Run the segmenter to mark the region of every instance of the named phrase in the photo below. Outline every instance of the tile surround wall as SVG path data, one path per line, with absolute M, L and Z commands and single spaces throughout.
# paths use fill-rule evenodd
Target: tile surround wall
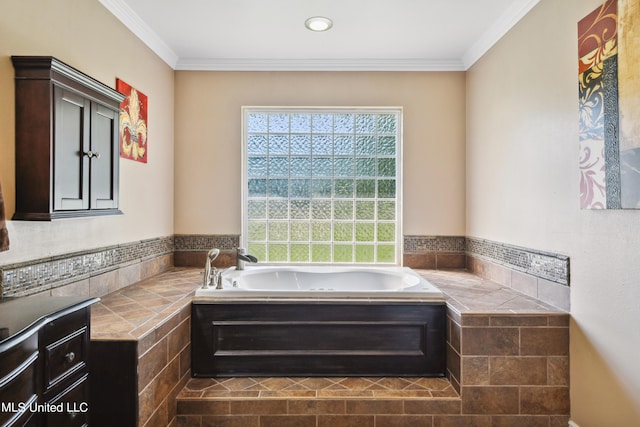
M 467 253 L 466 262 L 467 262 L 466 269 L 471 273 L 517 291 L 523 294 L 537 299 L 565 311 L 570 311 L 570 287 L 562 284 L 521 272 L 504 265 L 493 262 L 485 258 L 481 258 L 473 254 Z
M 0 266 L 2 278 L 2 296 L 24 296 L 48 290 L 55 294 L 58 288 L 88 280 L 96 282 L 107 273 L 117 271 L 126 276 L 128 270 L 135 270 L 137 264 L 159 257 L 170 255 L 175 266 L 204 266 L 207 251 L 215 246 L 222 250 L 214 264 L 218 267 L 227 267 L 235 264 L 235 251 L 240 243 L 240 235 L 177 235 L 140 241 L 10 265 Z M 569 258 L 563 255 L 534 250 L 473 237 L 457 236 L 403 236 L 403 265 L 418 269 L 464 269 L 549 303 L 565 310 L 569 310 Z
M 489 414 L 504 421 L 511 419 L 506 425 L 567 425 L 570 411 L 569 382 L 569 314 L 539 315 L 504 315 L 484 314 L 480 315 L 462 314 L 448 309 L 447 369 L 449 378 L 461 397 L 461 414 Z
M 453 236 L 405 236 L 404 243 L 403 265 L 418 269 L 465 269 L 479 276 L 491 280 L 529 296 L 533 297 L 566 311 L 570 310 L 570 269 L 569 256 L 535 250 L 473 237 Z
M 560 424 L 566 420 L 569 409 L 568 388 L 568 316 L 461 316 L 449 311 L 448 363 L 450 380 L 462 398 L 454 413 L 463 422 L 484 417 L 490 421 L 486 414 L 491 413 L 494 419 L 506 421 L 530 417 L 532 422 L 548 420 L 551 425 Z M 53 293 L 87 292 L 90 287 L 103 295 L 168 269 L 181 254 L 196 254 L 204 257 L 208 248 L 217 247 L 222 249 L 221 257 L 232 264 L 240 236 L 217 236 L 175 235 L 18 264 L 0 266 L 4 296 L 20 296 L 47 290 Z M 421 268 L 467 268 L 474 273 L 538 298 L 544 297 L 545 285 L 569 291 L 569 261 L 567 257 L 525 249 L 480 239 L 458 236 L 404 236 L 404 260 L 435 262 L 433 266 Z M 139 397 L 149 403 L 144 416 L 153 425 L 157 417 L 171 416 L 172 405 L 166 405 L 174 397 L 153 400 L 163 379 L 162 375 L 140 387 L 150 394 Z M 144 355 L 150 357 L 165 348 L 154 343 Z M 160 371 L 173 375 L 170 364 Z M 171 388 L 172 396 L 180 389 L 177 385 Z M 186 318 L 181 318 L 180 327 L 186 327 Z
M 236 250 L 240 245 L 240 235 L 174 235 L 175 243 L 174 261 L 176 266 L 185 267 L 199 267 L 205 265 L 207 251 L 214 247 L 220 249 L 220 253 L 214 262 L 214 266 L 221 268 L 229 267 L 235 264 L 236 260 Z
M 145 342 L 141 339 L 138 343 L 138 366 L 145 369 L 139 369 L 138 382 L 139 418 L 139 425 L 152 426 L 166 426 L 175 416 L 175 398 L 190 377 L 190 304 L 164 321 L 157 329 L 152 342 Z M 150 347 L 147 351 L 143 349 L 145 345 Z M 147 337 L 145 341 L 151 341 Z
M 434 269 L 465 268 L 465 236 L 404 236 L 403 249 L 403 265 L 411 268 L 422 269 Z
M 114 271 L 133 272 L 132 281 L 121 283 L 125 286 L 167 269 L 167 263 L 173 264 L 174 240 L 173 236 L 145 240 L 107 247 L 56 256 L 50 258 L 38 259 L 21 263 L 0 266 L 2 297 L 13 297 L 24 296 L 49 290 L 54 294 L 58 288 L 74 283 L 101 277 L 106 274 Z M 163 263 L 154 265 L 159 271 L 145 271 L 144 276 L 140 277 L 140 265 L 150 266 L 147 262 L 157 258 L 168 259 Z
M 486 260 L 526 274 L 550 281 L 558 283 L 562 285 L 569 286 L 570 273 L 569 266 L 569 257 L 562 255 L 535 250 L 473 237 L 466 237 L 466 252 L 477 258 Z
M 440 268 L 465 268 L 465 236 L 405 236 L 403 244 L 403 265 L 413 268 L 431 269 Z M 236 235 L 175 235 L 175 260 L 176 266 L 200 266 L 204 264 L 207 251 L 215 246 L 222 251 L 214 263 L 218 267 L 226 267 L 235 264 L 235 252 L 240 243 L 240 236 Z

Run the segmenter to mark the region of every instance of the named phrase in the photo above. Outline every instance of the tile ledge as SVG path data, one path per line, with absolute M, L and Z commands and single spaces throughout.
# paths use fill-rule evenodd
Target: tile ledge
M 512 288 L 462 269 L 436 270 L 415 269 L 415 271 L 439 288 L 445 295 L 448 309 L 461 316 L 528 316 L 569 315 L 570 312 L 549 304 L 541 300 L 524 294 Z M 509 296 L 506 302 L 492 301 L 492 295 L 498 293 Z M 483 308 L 471 306 L 482 298 L 486 300 L 482 302 Z M 512 303 L 517 306 L 504 307 L 505 303 Z M 535 304 L 534 309 L 529 306 Z M 521 308 L 516 307 L 520 304 Z

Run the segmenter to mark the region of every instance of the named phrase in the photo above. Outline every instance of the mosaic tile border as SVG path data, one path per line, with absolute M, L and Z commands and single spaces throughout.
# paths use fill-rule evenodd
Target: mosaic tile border
M 570 272 L 569 257 L 563 255 L 539 251 L 497 242 L 471 237 L 466 237 L 466 252 L 473 255 L 524 273 L 541 278 L 564 285 L 569 286 L 570 280 Z
M 465 236 L 415 236 L 405 235 L 403 247 L 405 253 L 445 252 L 465 252 Z
M 240 235 L 174 235 L 175 247 L 175 251 L 179 252 L 184 251 L 207 251 L 213 248 L 217 248 L 221 250 L 236 250 L 240 245 Z
M 404 252 L 411 253 L 436 252 L 465 252 L 465 236 L 404 236 L 403 248 Z M 201 251 L 208 250 L 215 247 L 224 250 L 235 250 L 240 244 L 240 235 L 175 235 L 175 250 L 179 252 L 182 251 Z
M 130 264 L 173 253 L 174 249 L 174 237 L 170 236 L 145 240 L 80 252 L 62 255 L 20 263 L 0 266 L 2 297 L 24 296 L 61 286 L 113 270 Z

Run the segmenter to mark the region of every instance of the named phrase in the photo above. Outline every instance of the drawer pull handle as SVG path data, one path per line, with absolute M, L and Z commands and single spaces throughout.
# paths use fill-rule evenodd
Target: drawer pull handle
M 73 362 L 73 359 L 74 361 L 76 355 L 75 354 L 74 352 L 70 352 L 64 356 L 65 360 L 69 363 Z

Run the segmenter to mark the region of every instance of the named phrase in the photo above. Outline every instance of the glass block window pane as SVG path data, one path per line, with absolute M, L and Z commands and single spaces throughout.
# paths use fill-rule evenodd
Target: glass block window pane
M 270 242 L 275 242 L 288 241 L 289 236 L 288 233 L 288 224 L 283 222 L 269 222 L 269 230 L 268 237 Z
M 256 221 L 250 221 L 248 229 L 248 236 L 249 240 L 256 242 L 262 241 L 266 241 L 266 222 Z
M 288 219 L 288 200 L 271 199 L 270 201 L 269 199 L 268 216 L 269 219 Z
M 325 242 L 331 240 L 331 222 L 312 222 L 312 241 L 317 242 Z
M 339 220 L 353 220 L 353 201 L 349 200 L 347 201 L 341 200 L 339 201 L 335 201 L 334 203 L 333 218 Z
M 272 243 L 268 245 L 268 258 L 273 262 L 284 262 L 288 261 L 288 244 L 279 244 L 281 243 L 276 244 Z
M 334 262 L 339 263 L 353 263 L 353 251 L 354 249 L 352 245 L 335 244 L 334 247 L 333 258 L 334 256 Z
M 290 115 L 291 131 L 292 134 L 299 133 L 305 134 L 309 134 L 311 130 L 311 115 L 308 113 L 294 113 Z
M 243 243 L 260 262 L 277 263 L 362 263 L 397 264 L 401 240 L 399 207 L 401 190 L 400 183 L 401 111 L 397 109 L 367 108 L 362 109 L 245 108 L 244 113 L 244 176 Z
M 248 209 L 246 215 L 249 220 L 254 220 L 265 219 L 267 218 L 266 213 L 266 200 L 262 199 L 253 199 L 248 202 Z
M 290 262 L 295 262 L 306 263 L 310 261 L 309 256 L 310 248 L 309 244 L 297 244 L 291 244 L 290 254 L 291 256 Z
M 327 244 L 312 244 L 312 262 L 319 262 L 326 263 L 331 262 L 331 245 Z
M 296 242 L 308 242 L 310 234 L 309 235 L 310 224 L 307 222 L 300 222 L 296 221 L 291 223 L 291 235 L 290 240 Z

